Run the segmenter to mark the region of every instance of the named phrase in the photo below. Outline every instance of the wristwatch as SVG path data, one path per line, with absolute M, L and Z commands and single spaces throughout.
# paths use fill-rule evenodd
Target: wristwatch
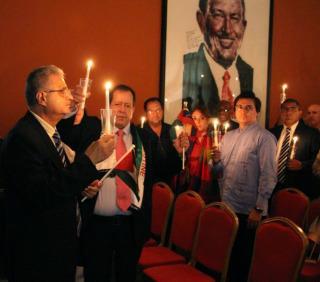
M 262 213 L 263 211 L 264 210 L 256 206 L 255 208 L 254 206 L 255 211 L 259 212 L 257 213 Z

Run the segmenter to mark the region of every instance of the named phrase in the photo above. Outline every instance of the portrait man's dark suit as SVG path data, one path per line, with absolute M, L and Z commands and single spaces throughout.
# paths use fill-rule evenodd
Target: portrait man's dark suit
M 7 215 L 7 241 L 10 274 L 9 281 L 74 281 L 74 274 L 76 263 L 76 250 L 77 246 L 76 227 L 76 196 L 94 180 L 98 178 L 98 173 L 90 159 L 84 154 L 77 154 L 74 162 L 65 168 L 55 146 L 47 133 L 42 126 L 31 113 L 27 113 L 10 132 L 3 143 L 1 153 L 1 168 L 7 189 L 6 193 Z
M 320 135 L 318 131 L 305 125 L 302 120 L 300 120 L 293 135 L 298 137 L 298 141 L 296 145 L 296 150 L 295 159 L 299 160 L 302 164 L 302 169 L 297 171 L 289 170 L 286 171 L 286 180 L 282 187 L 293 187 L 297 188 L 306 194 L 311 199 L 313 199 L 320 196 L 320 187 L 316 187 L 315 177 L 312 173 L 312 165 L 315 159 L 320 147 Z M 278 126 L 270 130 L 276 136 L 277 140 L 279 140 L 283 127 L 284 126 Z
M 204 52 L 204 44 L 201 44 L 197 52 L 186 54 L 184 57 L 183 88 L 183 98 L 192 98 L 192 108 L 197 105 L 203 105 L 208 108 L 210 114 L 216 116 L 219 106 L 220 99 L 216 81 L 211 71 Z M 248 64 L 239 56 L 236 58 L 236 67 L 239 74 L 240 86 L 241 92 L 246 91 L 252 91 L 253 85 L 253 68 Z

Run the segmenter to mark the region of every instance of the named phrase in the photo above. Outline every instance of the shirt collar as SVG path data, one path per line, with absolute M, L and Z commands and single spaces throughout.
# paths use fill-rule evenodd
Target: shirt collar
M 57 129 L 51 126 L 51 125 L 38 115 L 32 111 L 30 110 L 29 110 L 32 115 L 34 116 L 44 129 L 49 136 L 52 137 L 56 130 Z
M 127 135 L 129 135 L 130 131 L 130 123 L 129 123 L 122 129 L 124 134 Z M 115 134 L 116 133 L 120 130 L 118 128 L 117 127 Z

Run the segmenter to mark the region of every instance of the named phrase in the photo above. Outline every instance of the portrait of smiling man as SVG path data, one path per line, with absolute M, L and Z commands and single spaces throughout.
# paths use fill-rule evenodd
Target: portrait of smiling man
M 240 92 L 245 91 L 252 90 L 253 86 L 253 68 L 241 58 L 238 53 L 244 37 L 247 25 L 246 14 L 246 9 L 244 0 L 199 0 L 199 6 L 196 15 L 197 22 L 203 36 L 203 43 L 201 43 L 197 52 L 188 53 L 184 57 L 183 86 L 183 98 L 192 97 L 192 107 L 199 104 L 207 107 L 211 115 L 217 115 L 220 100 L 225 100 L 233 104 L 234 99 Z

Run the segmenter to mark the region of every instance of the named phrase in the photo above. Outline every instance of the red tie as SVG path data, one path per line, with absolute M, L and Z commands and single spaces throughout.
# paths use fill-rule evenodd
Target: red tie
M 131 202 L 131 194 L 130 189 L 127 185 L 120 177 L 116 176 L 116 187 L 117 185 L 116 201 L 117 205 L 121 211 L 127 211 L 130 206 Z M 118 161 L 121 157 L 121 156 L 125 154 L 127 150 L 123 139 L 123 134 L 124 134 L 122 129 L 119 129 L 117 133 L 118 137 L 117 136 L 116 149 L 116 160 Z M 133 160 L 132 153 L 131 153 L 123 160 L 121 162 L 117 167 L 117 169 L 133 171 Z
M 224 76 L 223 74 L 223 79 L 222 96 L 222 100 L 225 100 L 231 103 L 232 107 L 233 106 L 234 100 L 231 90 L 229 87 L 230 75 L 228 71 L 225 71 Z

